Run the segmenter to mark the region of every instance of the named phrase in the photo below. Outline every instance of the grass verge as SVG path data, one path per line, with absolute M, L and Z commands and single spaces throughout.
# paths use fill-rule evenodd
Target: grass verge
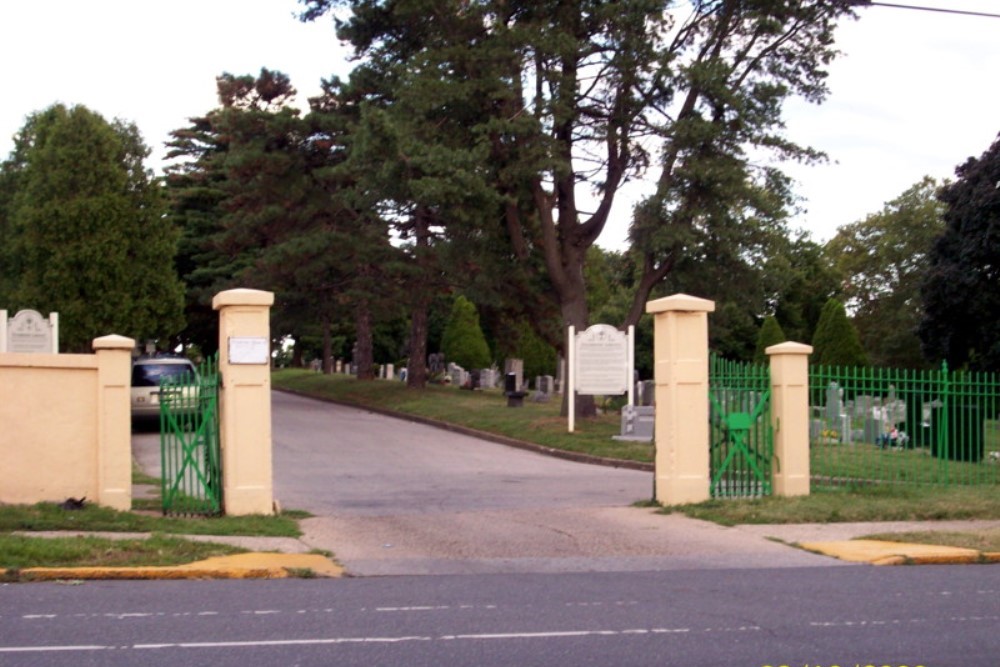
M 5 534 L 0 536 L 0 567 L 16 570 L 31 567 L 112 567 L 165 566 L 185 564 L 213 557 L 247 552 L 245 549 L 221 544 L 191 541 L 176 537 L 156 534 L 147 539 L 112 539 L 97 537 L 37 538 L 26 536 Z
M 287 511 L 275 516 L 251 515 L 245 516 L 195 517 L 178 517 L 153 515 L 118 511 L 88 503 L 80 510 L 67 510 L 55 503 L 41 503 L 34 505 L 0 505 L 0 534 L 15 531 L 50 531 L 63 530 L 117 532 L 146 532 L 172 534 L 220 535 L 226 536 L 243 535 L 274 537 L 297 537 L 301 535 L 297 520 L 309 516 L 306 512 Z
M 691 517 L 715 522 L 723 525 L 903 521 L 969 520 L 974 519 L 1000 520 L 1000 496 L 990 487 L 936 487 L 932 486 L 910 487 L 898 485 L 874 485 L 861 487 L 814 487 L 809 496 L 787 497 L 771 497 L 756 499 L 714 499 L 700 503 L 663 508 L 663 513 L 680 512 Z

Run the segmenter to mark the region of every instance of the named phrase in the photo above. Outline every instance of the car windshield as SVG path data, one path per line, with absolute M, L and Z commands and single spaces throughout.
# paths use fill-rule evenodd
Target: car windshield
M 132 381 L 132 386 L 159 386 L 162 378 L 189 374 L 193 375 L 194 371 L 193 366 L 186 364 L 155 364 L 141 364 L 133 366 Z

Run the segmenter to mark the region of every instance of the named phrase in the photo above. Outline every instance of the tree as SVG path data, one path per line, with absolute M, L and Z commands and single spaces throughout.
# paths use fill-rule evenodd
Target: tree
M 842 227 L 824 248 L 835 269 L 842 277 L 842 294 L 846 306 L 851 312 L 863 346 L 874 365 L 919 368 L 926 365 L 917 332 L 922 313 L 920 286 L 927 271 L 927 259 L 935 240 L 945 230 L 942 218 L 945 206 L 935 198 L 939 186 L 932 178 L 926 177 L 886 204 L 880 212 L 867 216 L 864 220 Z
M 166 204 L 159 185 L 142 163 L 149 153 L 135 125 L 116 120 L 111 123 L 85 107 L 57 105 L 31 115 L 16 137 L 13 154 L 0 168 L 0 213 L 3 219 L 5 261 L 0 282 L 8 307 L 60 312 L 60 345 L 69 352 L 89 351 L 93 338 L 111 333 L 125 334 L 138 340 L 155 339 L 164 340 L 182 328 L 182 287 L 174 267 L 178 233 L 165 216 Z
M 829 366 L 867 366 L 868 362 L 856 330 L 848 318 L 843 304 L 835 299 L 829 299 L 824 307 L 812 341 L 813 352 L 810 361 L 815 364 Z
M 758 335 L 756 349 L 753 361 L 756 363 L 766 363 L 768 360 L 766 349 L 771 346 L 785 342 L 787 340 L 777 319 L 773 316 L 769 316 L 764 319 Z
M 442 350 L 447 360 L 470 370 L 488 367 L 492 361 L 489 348 L 479 323 L 479 317 L 474 304 L 460 294 L 455 300 L 442 339 Z
M 930 252 L 925 281 L 922 286 L 923 316 L 919 326 L 919 335 L 925 353 L 930 360 L 946 360 L 955 368 L 965 365 L 981 370 L 1000 370 L 1000 265 L 997 261 L 1000 249 L 1000 137 L 978 158 L 970 158 L 956 169 L 957 181 L 941 188 L 939 198 L 946 208 L 943 215 L 945 228 Z
M 775 223 L 788 199 L 788 180 L 748 154 L 767 150 L 782 158 L 810 160 L 819 157 L 782 137 L 781 103 L 794 94 L 818 103 L 825 96 L 824 68 L 833 57 L 832 34 L 836 20 L 851 13 L 855 0 L 780 2 L 630 0 L 612 3 L 595 0 L 484 0 L 476 3 L 412 0 L 384 3 L 367 0 L 305 0 L 304 20 L 313 20 L 340 6 L 353 11 L 339 26 L 341 38 L 350 40 L 367 67 L 386 73 L 373 96 L 392 99 L 411 94 L 441 119 L 439 133 L 429 134 L 435 125 L 419 123 L 423 145 L 451 146 L 456 137 L 470 137 L 463 176 L 488 184 L 499 197 L 497 239 L 504 239 L 514 264 L 544 273 L 564 326 L 587 327 L 589 319 L 584 269 L 587 253 L 604 230 L 618 189 L 630 178 L 641 176 L 660 151 L 656 194 L 637 210 L 632 233 L 633 248 L 641 254 L 640 272 L 623 326 L 637 322 L 651 291 L 686 257 L 705 257 L 703 241 L 715 239 L 714 228 Z M 448 118 L 463 119 L 466 129 L 459 133 Z

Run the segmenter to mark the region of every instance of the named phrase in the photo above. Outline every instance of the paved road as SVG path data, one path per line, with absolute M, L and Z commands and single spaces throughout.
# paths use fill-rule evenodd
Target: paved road
M 284 507 L 307 509 L 317 517 L 303 522 L 306 543 L 332 551 L 349 572 L 357 575 L 669 570 L 689 568 L 782 567 L 842 564 L 830 558 L 806 553 L 745 532 L 629 506 L 651 496 L 652 473 L 581 464 L 552 458 L 413 423 L 283 393 L 273 393 L 275 495 Z
M 504 574 L 489 576 L 386 577 L 328 580 L 153 582 L 93 582 L 78 586 L 43 584 L 0 586 L 0 665 L 12 667 L 208 665 L 223 667 L 311 665 L 435 667 L 439 665 L 526 666 L 572 665 L 746 667 L 769 665 L 924 665 L 928 667 L 994 667 L 997 663 L 997 628 L 1000 621 L 1000 568 L 985 566 L 938 566 L 934 567 L 843 567 L 544 575 Z

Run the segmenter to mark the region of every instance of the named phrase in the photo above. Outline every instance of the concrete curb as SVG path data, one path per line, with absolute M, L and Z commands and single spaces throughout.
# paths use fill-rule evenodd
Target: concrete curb
M 26 568 L 19 570 L 0 570 L 0 576 L 5 577 L 16 574 L 20 580 L 33 581 L 77 580 L 167 580 L 190 579 L 275 579 L 296 576 L 342 577 L 345 570 L 322 555 L 313 554 L 247 553 L 213 558 L 183 565 L 150 567 L 72 567 Z
M 857 540 L 800 543 L 798 546 L 808 551 L 833 557 L 844 561 L 866 563 L 874 565 L 937 564 L 967 564 L 1000 563 L 1000 553 L 986 552 L 967 548 L 859 539 Z

